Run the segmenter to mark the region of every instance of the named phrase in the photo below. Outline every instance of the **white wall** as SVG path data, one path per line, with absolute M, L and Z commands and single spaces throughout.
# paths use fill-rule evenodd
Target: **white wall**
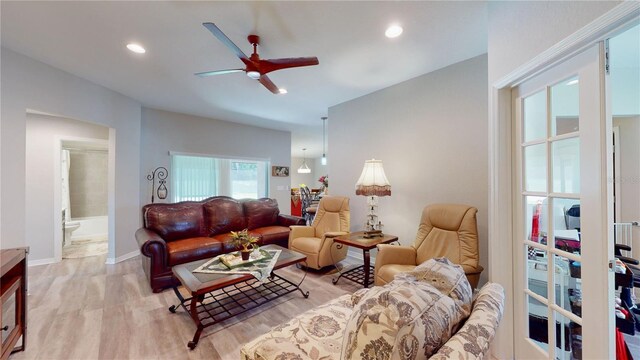
M 517 68 L 545 50 L 549 48 L 617 5 L 620 1 L 489 1 L 488 6 L 488 51 L 489 85 Z
M 331 154 L 328 159 L 330 178 L 330 194 L 351 197 L 351 231 L 363 230 L 366 197 L 355 196 L 354 186 L 362 170 L 365 159 L 383 159 L 385 172 L 391 184 L 392 192 L 391 197 L 381 197 L 379 203 L 379 216 L 387 233 L 398 235 L 402 244 L 412 244 L 417 231 L 422 210 L 426 205 L 434 203 L 462 203 L 478 207 L 478 226 L 480 241 L 481 265 L 487 269 L 487 191 L 488 187 L 487 138 L 487 56 L 482 55 L 330 108 L 329 139 Z M 482 276 L 484 281 L 488 275 L 485 271 Z
M 110 141 L 114 142 L 116 153 L 111 155 L 115 169 L 110 185 L 117 190 L 114 198 L 110 199 L 110 208 L 115 210 L 115 214 L 109 214 L 115 229 L 114 246 L 110 246 L 108 258 L 112 259 L 136 251 L 138 248 L 133 236 L 140 223 L 139 185 L 140 181 L 140 104 L 125 96 L 2 47 L 1 52 L 1 120 L 0 124 L 1 150 L 1 176 L 0 203 L 2 208 L 1 217 L 1 247 L 5 248 L 26 245 L 26 219 L 35 215 L 26 212 L 25 174 L 26 170 L 26 110 L 31 109 L 99 124 L 110 128 Z M 35 256 L 30 254 L 30 260 L 38 260 Z
M 61 222 L 61 209 L 54 209 L 54 199 L 53 194 L 55 186 L 60 186 L 60 180 L 54 180 L 54 170 L 55 158 L 61 156 L 56 150 L 55 143 L 60 141 L 61 137 L 75 137 L 107 140 L 110 130 L 106 127 L 69 119 L 47 116 L 28 114 L 26 122 L 26 135 L 25 210 L 28 215 L 25 220 L 25 244 L 30 247 L 29 260 L 53 259 L 54 255 L 54 222 Z
M 150 182 L 146 180 L 146 174 L 150 174 L 152 170 L 159 166 L 163 166 L 170 170 L 170 160 L 169 151 L 261 159 L 270 161 L 271 165 L 290 166 L 291 156 L 291 136 L 290 132 L 274 130 L 159 110 L 143 108 L 142 115 L 141 163 L 142 175 L 139 181 L 141 191 L 140 196 L 140 204 L 151 203 Z M 290 214 L 290 194 L 289 190 L 290 178 L 286 177 L 270 177 L 270 197 L 277 199 L 281 213 Z M 172 181 L 169 175 L 168 182 Z

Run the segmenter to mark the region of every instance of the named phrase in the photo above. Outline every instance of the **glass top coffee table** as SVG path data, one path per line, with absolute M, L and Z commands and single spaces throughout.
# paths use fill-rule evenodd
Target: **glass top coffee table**
M 197 327 L 193 340 L 189 341 L 187 345 L 192 350 L 196 347 L 203 329 L 213 325 L 297 290 L 307 299 L 310 293 L 303 291 L 300 287 L 306 276 L 306 271 L 298 284 L 275 273 L 276 270 L 306 261 L 306 256 L 297 252 L 274 245 L 267 245 L 260 248 L 266 250 L 282 250 L 268 280 L 262 283 L 249 274 L 197 273 L 191 272 L 211 259 L 204 259 L 175 266 L 171 269 L 186 290 L 190 293 L 191 297 L 185 299 L 176 286 L 172 288 L 180 301 L 179 305 L 173 305 L 168 309 L 174 314 L 178 306 L 182 306 L 190 315 Z

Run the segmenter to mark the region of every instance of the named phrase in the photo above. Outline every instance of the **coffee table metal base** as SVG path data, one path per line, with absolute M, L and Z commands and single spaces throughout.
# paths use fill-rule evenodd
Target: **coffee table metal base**
M 367 272 L 364 265 L 361 265 L 356 267 L 340 273 L 340 275 L 336 278 L 332 279 L 332 282 L 334 285 L 343 277 L 358 284 L 362 285 L 366 288 L 374 284 L 374 279 L 369 275 L 374 273 L 374 266 L 369 266 L 369 271 Z
M 175 313 L 179 305 L 190 314 L 197 327 L 193 339 L 186 344 L 192 351 L 197 345 L 203 329 L 240 314 L 295 291 L 299 291 L 305 298 L 309 298 L 309 291 L 303 291 L 300 287 L 306 276 L 297 284 L 274 273 L 273 272 L 269 282 L 262 284 L 253 279 L 224 287 L 205 294 L 187 298 L 183 297 L 176 286 L 172 288 L 181 303 L 169 307 L 170 312 Z

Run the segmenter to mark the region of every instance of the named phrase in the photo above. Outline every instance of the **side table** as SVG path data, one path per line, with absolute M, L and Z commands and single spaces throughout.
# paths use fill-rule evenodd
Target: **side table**
M 375 282 L 371 275 L 374 268 L 370 263 L 370 250 L 375 248 L 379 244 L 386 244 L 398 241 L 398 237 L 393 235 L 385 234 L 384 235 L 371 238 L 365 238 L 363 230 L 360 232 L 355 232 L 345 235 L 339 236 L 333 239 L 335 245 L 340 249 L 344 246 L 348 246 L 357 248 L 363 251 L 364 264 L 344 272 L 341 271 L 339 276 L 331 281 L 335 285 L 342 277 L 362 285 L 367 288 Z

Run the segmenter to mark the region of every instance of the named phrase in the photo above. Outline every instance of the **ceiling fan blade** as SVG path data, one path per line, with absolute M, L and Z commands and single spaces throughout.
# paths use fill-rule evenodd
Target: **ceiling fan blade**
M 275 94 L 279 94 L 279 88 L 265 75 L 261 75 L 261 76 L 258 80 L 260 83 L 273 93 Z
M 248 57 L 243 53 L 241 49 L 236 46 L 214 23 L 206 22 L 202 24 L 206 28 L 217 38 L 238 56 L 241 60 L 248 60 Z
M 241 72 L 245 70 L 243 69 L 229 69 L 227 70 L 222 70 L 203 72 L 195 73 L 194 75 L 201 77 L 206 77 L 210 76 L 226 74 L 230 73 Z
M 307 66 L 318 65 L 320 61 L 315 57 L 301 57 L 299 58 L 287 58 L 277 59 L 261 60 L 259 61 L 261 73 L 265 74 L 269 72 L 287 68 Z

